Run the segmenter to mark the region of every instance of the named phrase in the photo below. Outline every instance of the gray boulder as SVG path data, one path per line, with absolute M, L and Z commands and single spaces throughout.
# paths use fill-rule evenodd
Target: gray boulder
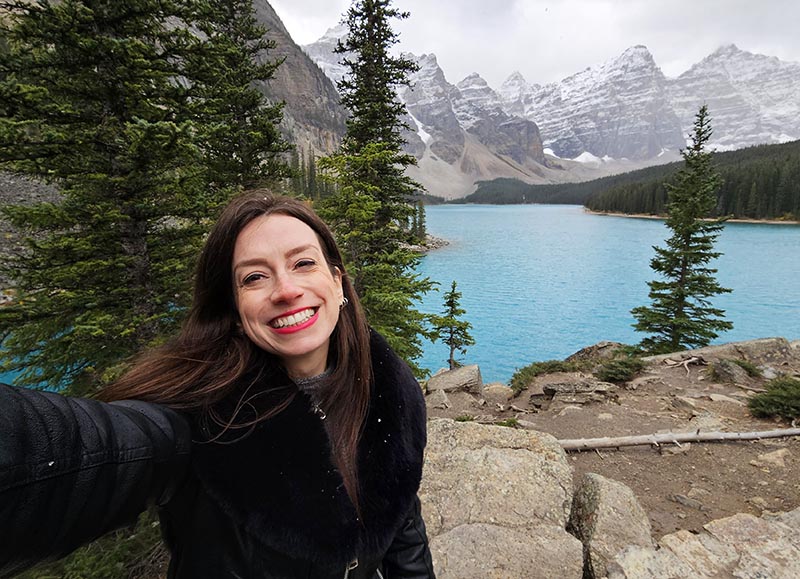
M 568 529 L 583 543 L 585 571 L 585 577 L 591 579 L 605 577 L 607 564 L 624 548 L 631 545 L 647 547 L 654 547 L 648 517 L 631 489 L 623 484 L 593 473 L 586 473 L 576 488 Z
M 608 579 L 675 579 L 689 577 L 703 579 L 730 577 L 745 579 L 793 579 L 800 576 L 800 508 L 795 511 L 771 518 L 758 518 L 749 514 L 738 514 L 706 524 L 702 533 L 694 534 L 684 530 L 662 537 L 659 550 L 641 547 L 629 547 L 619 554 L 614 561 L 608 564 Z
M 487 384 L 483 389 L 483 397 L 488 403 L 495 404 L 506 404 L 513 398 L 514 394 L 513 390 L 509 387 L 503 384 L 497 383 Z
M 483 383 L 479 367 L 478 365 L 469 365 L 450 370 L 439 372 L 428 380 L 427 387 L 428 392 L 432 392 L 438 390 L 444 390 L 445 392 L 464 391 L 477 395 L 481 395 L 483 387 Z
M 751 383 L 749 375 L 741 366 L 729 359 L 723 359 L 716 362 L 712 363 L 711 368 L 715 377 L 721 382 L 728 383 L 739 386 L 745 386 Z
M 441 579 L 554 579 L 580 579 L 582 575 L 581 545 L 578 540 L 565 534 L 562 528 L 551 525 L 540 525 L 530 529 L 515 529 L 483 523 L 475 523 L 457 527 L 432 539 L 431 546 L 437 577 Z
M 553 436 L 537 432 L 442 419 L 429 420 L 425 469 L 419 493 L 438 576 L 442 578 L 492 577 L 539 578 L 559 577 L 579 579 L 582 574 L 582 548 L 579 542 L 565 531 L 572 499 L 572 473 L 565 454 Z M 556 566 L 543 572 L 545 560 Z

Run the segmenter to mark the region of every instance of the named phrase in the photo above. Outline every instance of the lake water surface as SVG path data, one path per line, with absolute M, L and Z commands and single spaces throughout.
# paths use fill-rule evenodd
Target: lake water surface
M 463 363 L 479 363 L 485 382 L 508 381 L 515 369 L 536 361 L 563 358 L 584 347 L 605 340 L 636 344 L 643 336 L 632 329 L 631 308 L 649 303 L 647 281 L 654 278 L 649 266 L 653 245 L 662 245 L 668 231 L 662 221 L 588 214 L 579 206 L 529 205 L 507 206 L 451 205 L 427 207 L 427 231 L 450 241 L 450 245 L 425 255 L 418 272 L 438 282 L 445 292 L 456 279 L 476 345 L 469 348 Z M 716 262 L 719 281 L 734 292 L 716 297 L 714 304 L 726 310 L 726 318 L 734 323 L 734 329 L 718 337 L 717 343 L 776 336 L 800 340 L 800 226 L 728 223 L 716 245 L 723 254 Z M 449 352 L 444 345 L 426 343 L 421 365 L 432 371 L 444 366 Z M 422 311 L 440 313 L 443 293 L 432 292 L 423 299 Z M 13 377 L 0 375 L 0 382 Z
M 586 214 L 581 206 L 529 205 L 499 206 L 477 205 L 428 206 L 427 227 L 430 234 L 450 240 L 450 245 L 425 255 L 418 272 L 440 283 L 440 291 L 427 294 L 420 309 L 427 312 L 441 312 L 443 294 L 456 279 L 476 345 L 469 348 L 463 363 L 479 363 L 484 380 L 507 382 L 515 369 L 536 361 L 563 358 L 582 348 L 604 340 L 637 343 L 644 335 L 633 331 L 632 307 L 649 304 L 647 281 L 655 278 L 649 263 L 654 254 L 652 245 L 662 245 L 669 232 L 660 220 Z M 779 336 L 800 339 L 800 226 L 739 223 L 728 223 L 719 238 L 716 248 L 724 254 L 711 264 L 718 269 L 718 282 L 734 291 L 714 298 L 714 305 L 723 309 L 735 328 L 719 336 L 715 343 Z M 444 366 L 449 352 L 444 345 L 427 343 L 421 365 L 432 371 Z

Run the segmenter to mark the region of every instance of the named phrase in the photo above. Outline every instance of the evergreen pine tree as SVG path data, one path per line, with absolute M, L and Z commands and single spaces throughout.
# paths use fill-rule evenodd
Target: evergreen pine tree
M 415 235 L 420 243 L 425 243 L 427 235 L 426 216 L 424 201 L 419 200 L 417 204 L 417 219 Z
M 450 291 L 445 294 L 443 315 L 434 317 L 433 324 L 436 339 L 440 340 L 449 347 L 449 354 L 448 363 L 451 370 L 461 365 L 455 358 L 456 353 L 466 354 L 466 347 L 476 344 L 469 331 L 472 327 L 470 323 L 460 319 L 466 312 L 460 305 L 462 294 L 457 291 L 457 283 L 453 280 Z
M 196 62 L 200 53 L 222 67 L 223 54 L 237 52 L 213 35 L 224 23 L 208 23 L 210 5 L 199 1 L 127 0 L 68 0 L 32 2 L 15 0 L 5 3 L 8 12 L 0 25 L 9 45 L 0 57 L 0 168 L 22 173 L 56 184 L 62 201 L 6 207 L 3 211 L 15 226 L 30 233 L 27 250 L 1 266 L 16 288 L 15 301 L 0 310 L 0 333 L 4 370 L 22 370 L 18 383 L 66 387 L 73 393 L 84 394 L 117 375 L 121 361 L 175 331 L 189 302 L 192 267 L 205 233 L 228 184 L 241 185 L 276 169 L 264 160 L 275 152 L 270 140 L 247 141 L 252 133 L 231 131 L 241 140 L 234 145 L 223 143 L 221 95 L 236 93 L 223 91 L 225 68 L 218 69 L 219 79 L 203 75 Z M 226 151 L 259 150 L 257 163 L 228 168 L 217 163 Z M 250 81 L 238 73 L 229 82 L 249 87 Z M 201 28 L 213 33 L 207 40 L 194 32 Z
M 222 204 L 228 200 L 230 191 L 270 185 L 293 174 L 283 155 L 292 149 L 279 132 L 278 125 L 282 120 L 283 103 L 269 104 L 258 87 L 270 80 L 283 59 L 269 60 L 269 51 L 275 48 L 275 42 L 266 38 L 267 30 L 256 22 L 252 0 L 203 0 L 199 3 L 200 11 L 194 26 L 204 35 L 205 40 L 191 57 L 186 73 L 193 84 L 191 94 L 199 125 L 204 131 L 198 140 L 204 153 L 209 189 L 220 197 Z
M 334 229 L 346 260 L 353 283 L 362 300 L 370 324 L 385 336 L 393 348 L 411 364 L 421 353 L 421 337 L 430 337 L 425 315 L 416 310 L 415 302 L 432 287 L 429 280 L 419 278 L 414 270 L 420 258 L 406 247 L 412 240 L 407 224 L 414 211 L 411 195 L 422 188 L 404 174 L 405 167 L 415 163 L 415 157 L 402 152 L 403 140 L 401 133 L 406 126 L 402 119 L 405 109 L 396 94 L 396 86 L 408 83 L 408 74 L 417 69 L 411 60 L 390 55 L 390 49 L 397 41 L 397 34 L 391 30 L 390 18 L 406 18 L 408 14 L 392 8 L 390 0 L 356 0 L 348 11 L 344 20 L 350 32 L 336 47 L 349 74 L 339 84 L 342 104 L 350 110 L 345 139 L 339 152 L 320 161 L 319 166 L 330 174 L 338 191 L 323 200 L 320 212 Z
M 732 291 L 720 286 L 715 278 L 716 271 L 707 264 L 721 254 L 713 250 L 715 241 L 723 227 L 724 220 L 706 220 L 717 204 L 716 193 L 722 181 L 712 165 L 711 154 L 704 149 L 711 135 L 711 128 L 707 108 L 704 104 L 696 116 L 691 146 L 681 152 L 686 165 L 677 175 L 674 183 L 668 184 L 667 226 L 673 233 L 666 242 L 666 248 L 654 247 L 656 255 L 651 262 L 651 268 L 664 278 L 649 282 L 651 305 L 634 308 L 632 313 L 636 319 L 635 330 L 654 334 L 642 340 L 641 348 L 652 353 L 667 353 L 706 345 L 721 332 L 732 328 L 732 323 L 721 319 L 725 312 L 710 305 L 712 296 Z

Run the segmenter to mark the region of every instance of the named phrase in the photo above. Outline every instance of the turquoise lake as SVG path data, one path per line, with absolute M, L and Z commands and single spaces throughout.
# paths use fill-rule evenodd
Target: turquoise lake
M 653 256 L 652 245 L 661 245 L 669 232 L 660 220 L 591 215 L 578 206 L 532 205 L 505 206 L 451 205 L 427 207 L 427 231 L 450 241 L 450 245 L 425 255 L 418 272 L 437 282 L 445 292 L 456 279 L 476 345 L 469 348 L 462 363 L 479 364 L 485 382 L 508 381 L 515 369 L 536 361 L 563 358 L 584 347 L 605 340 L 636 344 L 643 336 L 632 329 L 631 308 L 649 303 L 647 281 L 654 278 L 648 264 Z M 734 329 L 719 336 L 717 343 L 777 336 L 800 340 L 800 226 L 727 223 L 716 245 L 723 254 L 715 263 L 720 283 L 734 292 L 716 297 L 713 304 L 726 310 L 726 318 L 734 323 Z M 449 350 L 444 345 L 426 343 L 421 365 L 433 372 L 445 365 Z M 442 292 L 430 292 L 421 305 L 422 311 L 439 313 L 442 308 Z
M 649 304 L 647 282 L 655 277 L 649 265 L 654 245 L 662 245 L 669 232 L 661 220 L 587 214 L 581 206 L 531 205 L 497 206 L 479 205 L 449 205 L 427 207 L 427 232 L 450 241 L 449 246 L 431 252 L 422 259 L 420 274 L 440 283 L 440 291 L 426 295 L 420 310 L 441 313 L 443 292 L 456 280 L 475 342 L 461 362 L 479 365 L 485 382 L 508 381 L 515 369 L 536 361 L 563 358 L 582 348 L 605 340 L 636 344 L 644 335 L 633 331 L 632 307 Z M 741 223 L 727 223 L 716 245 L 723 255 L 712 263 L 720 283 L 734 292 L 715 297 L 712 304 L 725 310 L 735 328 L 719 336 L 717 343 L 776 336 L 800 339 L 800 226 Z M 421 365 L 433 372 L 445 365 L 449 351 L 445 345 L 426 343 Z

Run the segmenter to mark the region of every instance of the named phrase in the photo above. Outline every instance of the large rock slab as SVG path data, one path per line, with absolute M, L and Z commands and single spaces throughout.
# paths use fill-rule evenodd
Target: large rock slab
M 436 575 L 440 579 L 581 579 L 583 572 L 582 547 L 578 540 L 564 533 L 562 528 L 550 525 L 541 525 L 527 529 L 515 529 L 482 523 L 459 526 L 432 539 L 430 545 L 435 564 Z
M 624 548 L 631 545 L 653 547 L 650 523 L 646 513 L 630 488 L 623 484 L 594 473 L 586 473 L 576 488 L 568 529 L 582 542 L 584 547 L 585 577 L 589 579 L 600 578 L 606 576 L 606 565 Z
M 582 575 L 582 545 L 565 530 L 572 500 L 572 473 L 564 452 L 552 436 L 539 432 L 433 418 L 428 424 L 428 442 L 424 472 L 419 494 L 431 544 L 437 575 L 440 579 L 482 577 L 544 578 L 559 577 L 579 579 Z
M 440 372 L 429 379 L 427 383 L 427 388 L 428 392 L 440 390 L 447 392 L 463 391 L 478 395 L 482 393 L 483 385 L 482 376 L 478 365 L 467 365 L 451 370 Z
M 735 342 L 714 346 L 709 346 L 683 352 L 689 354 L 700 356 L 707 360 L 713 359 L 736 358 L 741 358 L 756 364 L 777 364 L 789 360 L 797 361 L 798 351 L 783 337 L 773 337 L 739 342 Z M 669 358 L 675 359 L 680 352 L 646 357 L 644 361 L 659 362 Z
M 770 518 L 758 518 L 749 514 L 738 514 L 706 524 L 702 533 L 696 535 L 683 530 L 661 538 L 659 550 L 640 547 L 629 547 L 608 564 L 608 579 L 675 579 L 689 577 L 700 579 L 738 578 L 743 579 L 794 579 L 800 576 L 800 508 L 790 513 Z
M 739 365 L 729 359 L 723 359 L 712 364 L 711 367 L 713 374 L 720 382 L 733 384 L 739 386 L 745 386 L 749 385 L 751 381 L 747 372 Z

